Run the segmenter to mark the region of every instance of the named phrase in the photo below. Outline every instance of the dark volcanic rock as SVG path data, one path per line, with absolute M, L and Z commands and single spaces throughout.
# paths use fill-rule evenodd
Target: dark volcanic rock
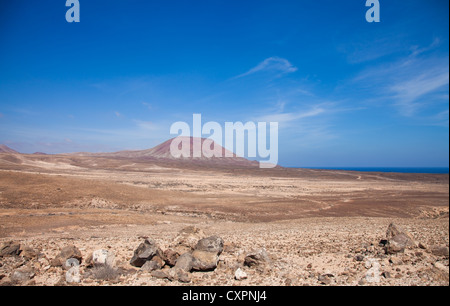
M 20 255 L 21 251 L 21 245 L 12 241 L 5 243 L 0 249 L 0 258 L 3 257 L 12 256 L 16 256 Z
M 159 249 L 155 242 L 151 240 L 146 239 L 143 244 L 142 242 L 134 252 L 134 254 L 130 262 L 131 265 L 137 267 L 142 267 L 146 262 L 151 260 L 159 251 Z
M 436 256 L 447 257 L 449 257 L 449 248 L 445 246 L 432 246 L 430 249 L 431 253 Z
M 266 251 L 267 250 L 262 249 L 257 251 L 256 251 L 249 254 L 245 257 L 244 261 L 244 265 L 249 267 L 253 267 L 256 266 L 270 262 L 270 259 Z
M 189 253 L 185 253 L 178 258 L 175 265 L 175 268 L 178 269 L 182 270 L 186 272 L 190 272 L 192 270 L 193 266 L 193 256 Z
M 223 239 L 217 236 L 214 236 L 206 238 L 199 240 L 195 248 L 195 250 L 210 252 L 220 255 L 223 251 L 224 246 L 224 242 Z
M 399 228 L 395 224 L 391 223 L 388 228 L 386 234 L 387 241 L 385 244 L 385 250 L 387 254 L 393 254 L 397 253 L 402 252 L 408 247 L 412 247 L 416 245 L 411 234 Z
M 60 253 L 56 258 L 51 261 L 51 265 L 54 266 L 62 266 L 64 267 L 67 260 L 72 258 L 77 260 L 80 264 L 82 261 L 82 255 L 80 251 L 76 246 L 72 245 L 63 248 Z

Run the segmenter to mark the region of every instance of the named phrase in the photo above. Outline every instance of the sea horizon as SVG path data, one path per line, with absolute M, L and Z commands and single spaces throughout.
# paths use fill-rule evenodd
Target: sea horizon
M 328 170 L 340 170 L 347 171 L 368 172 L 375 172 L 396 173 L 400 173 L 423 174 L 449 174 L 449 167 L 288 167 L 291 168 L 307 169 Z

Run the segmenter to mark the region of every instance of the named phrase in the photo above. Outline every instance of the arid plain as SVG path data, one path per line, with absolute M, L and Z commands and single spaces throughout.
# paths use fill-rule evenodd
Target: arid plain
M 4 252 L 0 257 L 0 283 L 6 285 L 274 285 L 449 285 L 449 176 L 445 174 L 403 174 L 275 168 L 262 170 L 249 163 L 226 165 L 197 162 L 178 162 L 162 159 L 109 154 L 102 155 L 86 154 L 59 155 L 0 153 L 0 246 Z M 214 268 L 177 277 L 170 273 L 176 262 L 170 263 L 166 250 L 181 255 L 180 246 L 189 247 L 183 240 L 207 238 L 211 236 L 221 237 L 223 245 Z M 158 269 L 144 269 L 130 264 L 136 248 L 148 238 L 165 254 Z M 55 264 L 55 260 L 67 246 L 75 247 L 80 254 L 80 279 L 72 282 L 67 280 L 67 267 Z M 399 252 L 388 252 L 382 241 L 388 241 L 386 230 L 392 222 L 415 242 Z M 101 273 L 92 267 L 92 252 L 103 249 L 113 256 L 114 262 L 108 271 Z M 248 258 L 257 259 L 250 265 Z M 263 252 L 265 256 L 252 256 Z

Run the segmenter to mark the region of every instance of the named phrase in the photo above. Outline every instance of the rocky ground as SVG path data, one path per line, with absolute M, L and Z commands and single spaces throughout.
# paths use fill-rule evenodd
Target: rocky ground
M 195 225 L 174 224 L 169 221 L 150 226 L 94 228 L 76 233 L 11 240 L 3 239 L 0 255 L 0 285 L 145 285 L 152 286 L 219 285 L 319 286 L 328 285 L 350 286 L 359 285 L 416 285 L 420 286 L 437 285 L 449 286 L 448 219 L 422 220 L 396 220 L 398 230 L 392 230 L 391 219 L 379 218 L 314 218 L 294 221 L 257 224 L 230 222 L 201 222 Z M 65 266 L 69 258 L 76 259 L 71 266 Z
M 166 286 L 245 285 L 293 286 L 414 285 L 449 285 L 449 175 L 371 173 L 278 168 L 273 170 L 245 169 L 192 168 L 150 163 L 146 160 L 131 160 L 127 158 L 69 156 L 41 156 L 17 154 L 0 154 L 0 285 L 131 285 Z

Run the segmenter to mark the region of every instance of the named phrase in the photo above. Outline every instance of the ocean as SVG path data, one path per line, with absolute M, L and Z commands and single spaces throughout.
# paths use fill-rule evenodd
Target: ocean
M 355 171 L 364 172 L 379 172 L 400 173 L 412 173 L 435 174 L 449 174 L 449 167 L 304 167 L 302 168 L 309 169 L 335 170 Z

